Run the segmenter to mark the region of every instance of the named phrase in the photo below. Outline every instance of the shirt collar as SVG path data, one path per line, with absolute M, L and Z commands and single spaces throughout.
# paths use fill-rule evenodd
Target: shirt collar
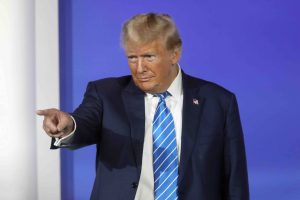
M 182 88 L 182 74 L 181 69 L 178 63 L 178 73 L 176 77 L 172 83 L 169 87 L 167 91 L 176 99 L 179 99 L 182 94 L 183 89 Z

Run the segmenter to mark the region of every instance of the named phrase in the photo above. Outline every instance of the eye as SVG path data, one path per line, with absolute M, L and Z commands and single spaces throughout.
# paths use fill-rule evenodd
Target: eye
M 137 56 L 127 56 L 128 61 L 132 63 L 133 63 L 137 62 L 138 58 L 137 60 Z
M 144 58 L 149 62 L 151 62 L 155 60 L 156 58 L 156 56 L 151 54 L 146 54 L 148 55 L 144 55 Z

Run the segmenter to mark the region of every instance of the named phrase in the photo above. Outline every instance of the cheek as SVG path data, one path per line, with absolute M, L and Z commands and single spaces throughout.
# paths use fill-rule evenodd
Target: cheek
M 164 78 L 170 74 L 171 70 L 170 71 L 170 67 L 169 65 L 165 63 L 162 63 L 156 67 L 156 73 L 159 77 Z
M 134 75 L 136 71 L 135 67 L 132 63 L 128 63 L 129 68 L 132 74 Z
M 158 63 L 152 63 L 148 65 L 148 69 L 152 72 L 157 76 L 163 76 L 163 74 L 167 71 L 166 68 L 165 63 L 161 62 L 156 62 Z

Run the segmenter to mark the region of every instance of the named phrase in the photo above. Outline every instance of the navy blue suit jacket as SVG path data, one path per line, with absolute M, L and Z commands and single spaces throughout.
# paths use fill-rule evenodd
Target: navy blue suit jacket
M 237 103 L 234 94 L 213 83 L 189 76 L 183 73 L 183 110 L 181 156 L 179 168 L 179 182 L 178 195 L 180 200 L 249 200 L 247 169 L 243 136 Z M 82 103 L 72 114 L 77 124 L 77 128 L 69 148 L 74 148 L 92 144 L 97 144 L 96 176 L 91 196 L 92 200 L 134 200 L 141 172 L 142 158 L 145 128 L 145 118 L 144 93 L 136 87 L 130 76 L 116 78 L 108 78 L 89 83 Z

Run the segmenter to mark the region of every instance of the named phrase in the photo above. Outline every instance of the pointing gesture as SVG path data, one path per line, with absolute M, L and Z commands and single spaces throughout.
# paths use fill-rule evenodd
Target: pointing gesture
M 74 128 L 74 123 L 70 115 L 57 109 L 51 108 L 53 109 L 38 110 L 36 111 L 37 115 L 44 116 L 43 127 L 44 131 L 51 137 L 60 138 L 66 136 L 72 132 Z

